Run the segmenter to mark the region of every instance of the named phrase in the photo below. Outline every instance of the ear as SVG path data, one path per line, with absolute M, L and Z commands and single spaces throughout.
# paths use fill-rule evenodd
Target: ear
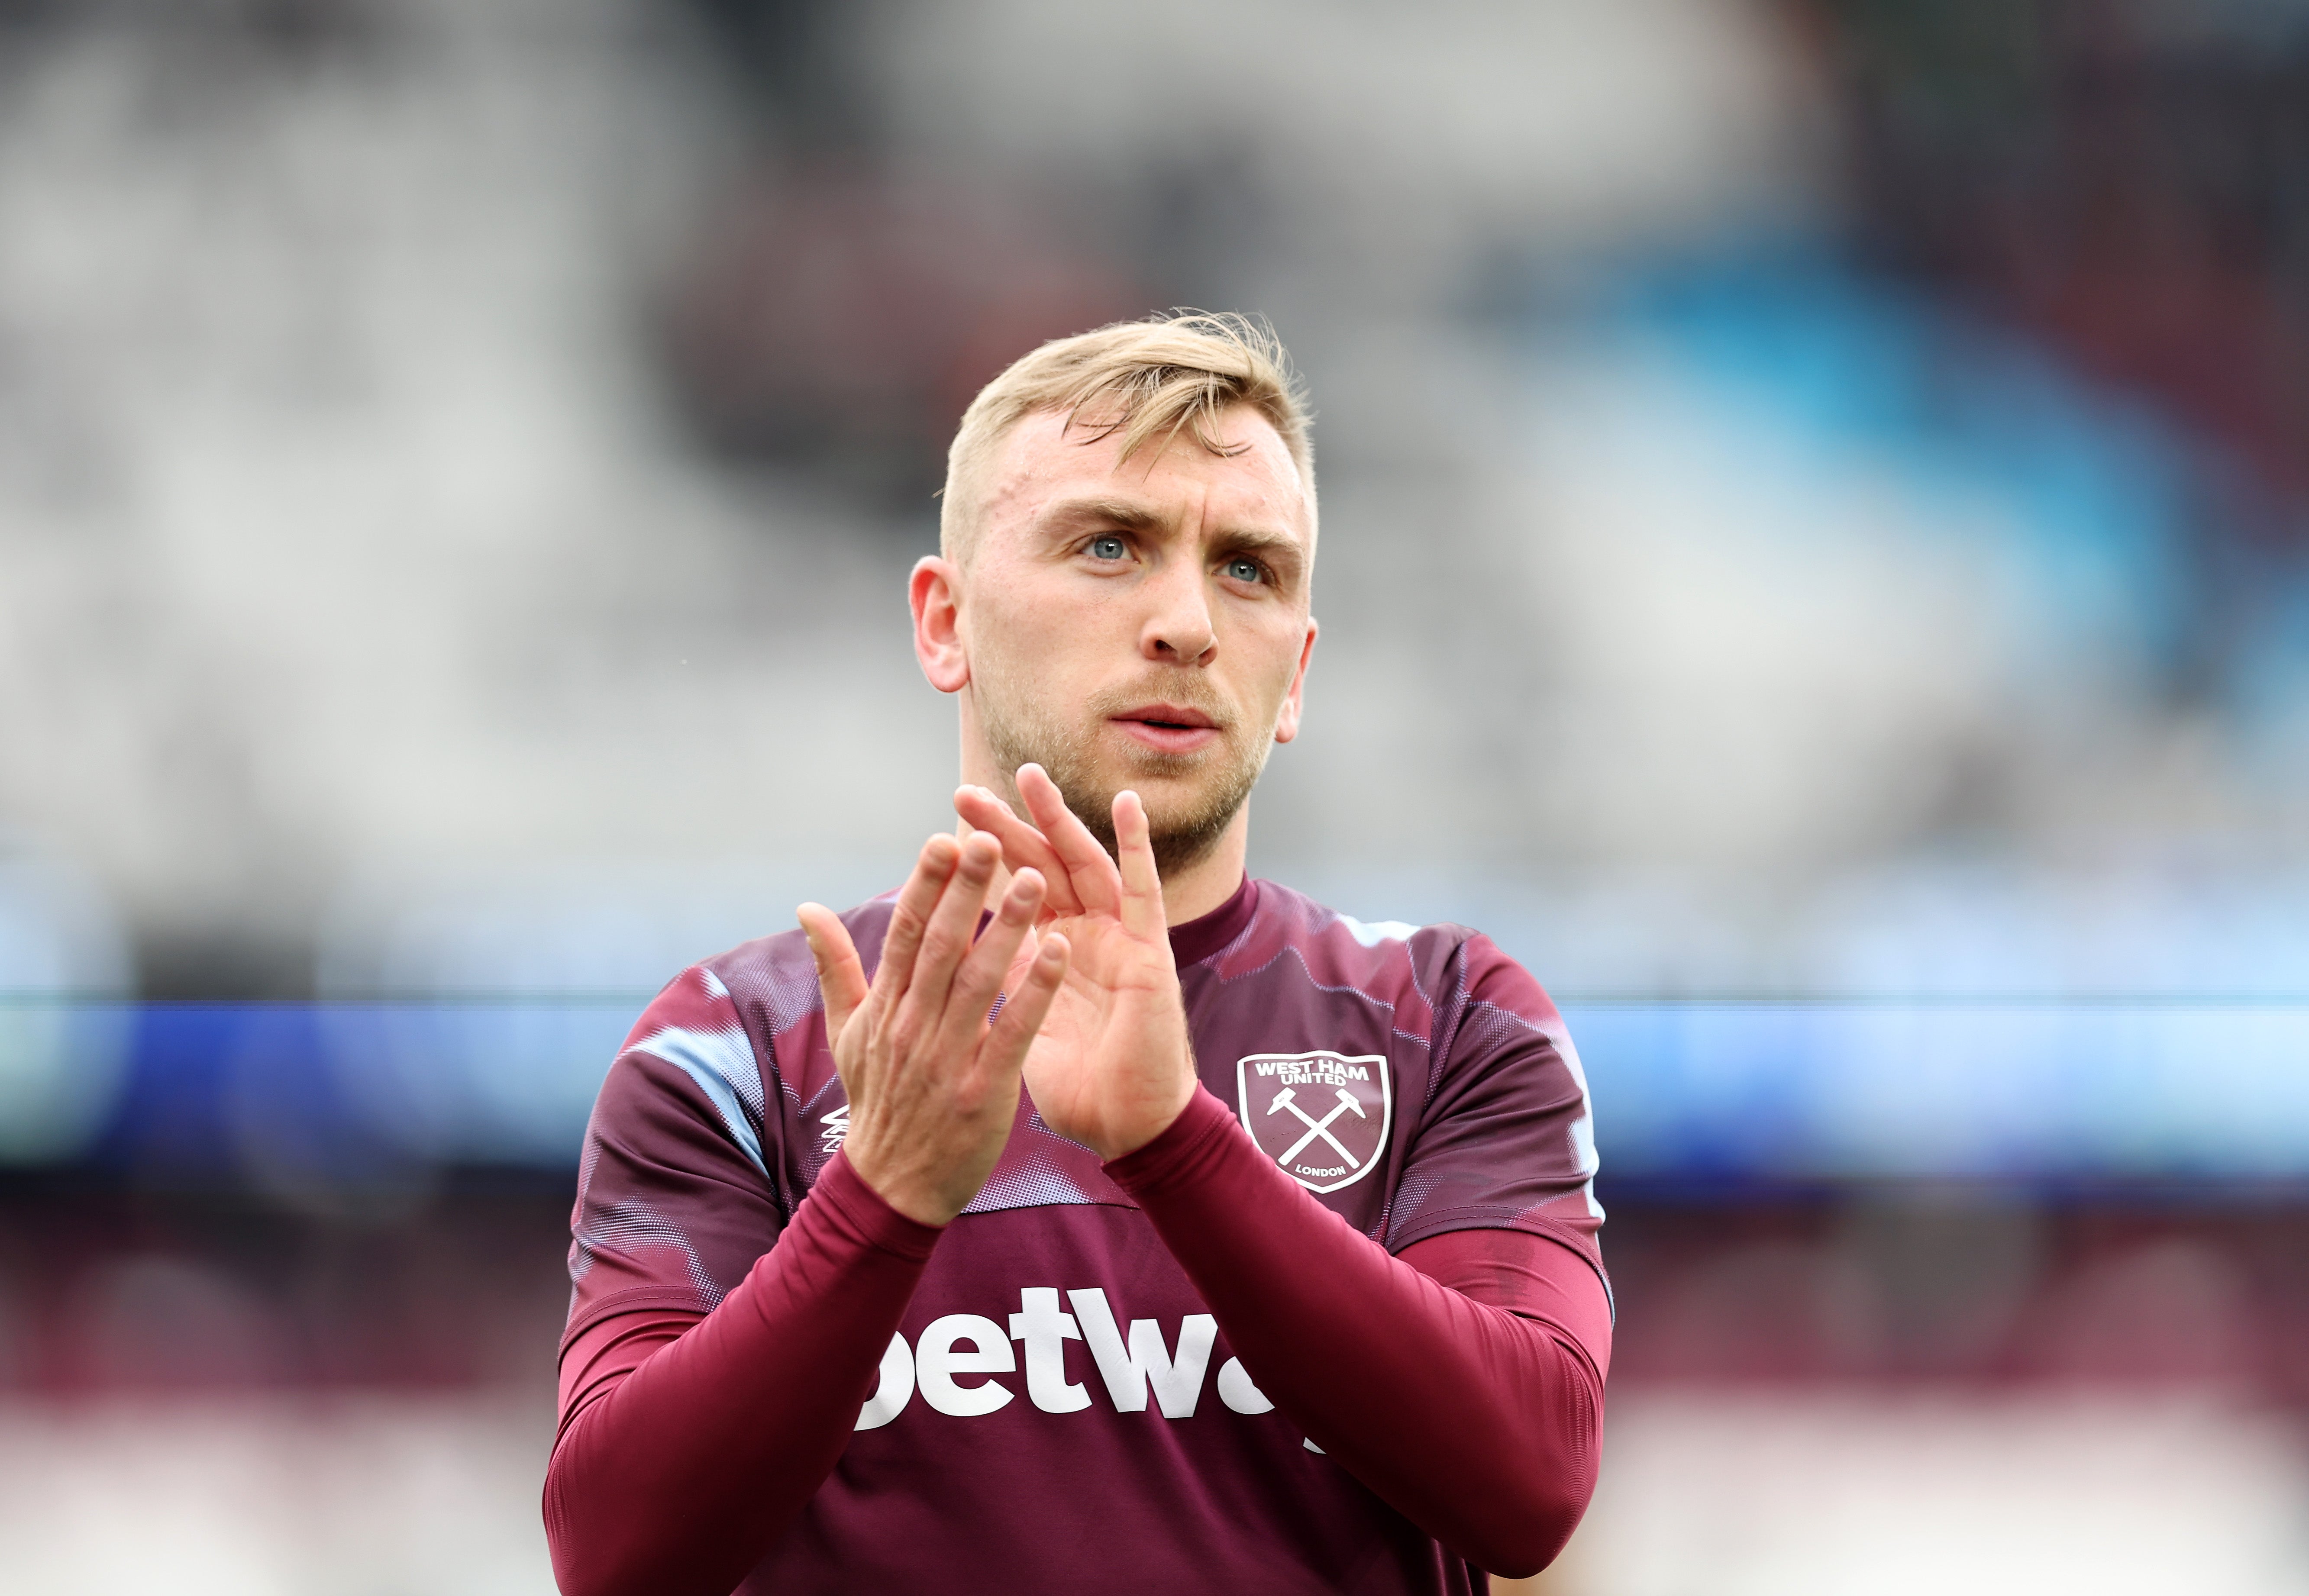
M 912 573 L 909 586 L 915 652 L 927 680 L 940 692 L 949 694 L 960 692 L 971 680 L 965 650 L 959 630 L 960 572 L 954 563 L 940 556 L 928 556 L 918 561 Z
M 1275 733 L 1275 741 L 1279 744 L 1293 741 L 1298 733 L 1302 712 L 1303 686 L 1319 630 L 1319 622 L 1310 617 L 1293 678 L 1279 712 Z

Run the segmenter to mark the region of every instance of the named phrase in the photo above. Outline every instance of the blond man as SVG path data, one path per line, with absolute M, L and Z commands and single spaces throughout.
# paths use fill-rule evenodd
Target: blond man
M 950 450 L 940 554 L 919 563 L 910 590 L 921 667 L 960 712 L 958 831 L 930 839 L 902 888 L 843 914 L 806 904 L 800 930 L 747 944 L 678 976 L 644 1014 L 608 1076 L 588 1134 L 573 1226 L 573 1296 L 546 1512 L 558 1577 L 569 1596 L 790 1592 L 1467 1592 L 1547 1564 L 1584 1511 L 1595 1476 L 1611 1331 L 1586 1083 L 1556 1011 L 1529 974 L 1466 927 L 1359 922 L 1246 873 L 1250 795 L 1273 746 L 1295 738 L 1312 649 L 1317 500 L 1306 411 L 1272 335 L 1241 318 L 1182 315 L 1107 327 L 1030 352 L 977 397 Z

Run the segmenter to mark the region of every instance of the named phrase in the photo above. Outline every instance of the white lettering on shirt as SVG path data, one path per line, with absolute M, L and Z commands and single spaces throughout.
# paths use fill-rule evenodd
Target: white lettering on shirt
M 865 1403 L 853 1428 L 860 1431 L 880 1428 L 897 1417 L 910 1401 L 916 1386 L 912 1354 L 903 1334 L 895 1333 L 880 1361 L 878 1386 L 874 1395 Z
M 1273 1411 L 1275 1404 L 1253 1383 L 1239 1359 L 1231 1358 L 1223 1366 L 1215 1382 L 1215 1387 L 1222 1401 L 1230 1411 L 1247 1415 L 1257 1415 Z
M 1103 1290 L 1094 1288 L 1068 1292 L 1085 1341 L 1118 1411 L 1143 1411 L 1150 1385 L 1161 1411 L 1168 1419 L 1189 1418 L 1195 1411 L 1217 1328 L 1214 1316 L 1189 1315 L 1182 1319 L 1175 1358 L 1166 1350 L 1158 1322 L 1146 1319 L 1132 1321 L 1126 1349 Z
M 992 1374 L 1015 1370 L 1016 1361 L 1006 1333 L 995 1321 L 977 1315 L 948 1315 L 934 1321 L 922 1330 L 913 1359 L 916 1383 L 926 1402 L 938 1412 L 965 1417 L 993 1412 L 1011 1402 L 1014 1393 L 991 1379 L 969 1387 L 956 1384 L 953 1376 L 957 1374 Z M 971 1342 L 975 1350 L 965 1353 L 956 1350 L 956 1342 Z
M 1352 1081 L 1371 1081 L 1370 1069 L 1363 1064 L 1317 1056 L 1299 1058 L 1248 1060 L 1258 1076 L 1275 1078 L 1280 1085 L 1339 1086 Z
M 1039 1411 L 1056 1413 L 1076 1412 L 1090 1405 L 1091 1399 L 1085 1386 L 1066 1379 L 1064 1341 L 1082 1339 L 1075 1316 L 1059 1311 L 1058 1291 L 1051 1288 L 1027 1288 L 1021 1290 L 1021 1311 L 1009 1316 L 1009 1335 L 1023 1344 L 1028 1397 Z
M 956 1376 L 1025 1373 L 1028 1400 L 1040 1411 L 1064 1414 L 1092 1407 L 1090 1389 L 1067 1378 L 1066 1342 L 1084 1342 L 1117 1411 L 1145 1412 L 1151 1391 L 1157 1410 L 1169 1419 L 1192 1418 L 1196 1412 L 1216 1338 L 1216 1319 L 1207 1313 L 1182 1316 L 1173 1353 L 1157 1320 L 1136 1319 L 1121 1331 L 1103 1290 L 1096 1288 L 1064 1292 L 1075 1312 L 1063 1311 L 1058 1289 L 1036 1286 L 1019 1291 L 1019 1311 L 1008 1316 L 1007 1333 L 991 1318 L 968 1314 L 947 1315 L 925 1326 L 913 1347 L 903 1333 L 893 1335 L 880 1359 L 875 1393 L 862 1406 L 853 1429 L 863 1431 L 886 1427 L 904 1412 L 918 1390 L 930 1410 L 958 1418 L 997 1412 L 1017 1393 L 992 1377 L 966 1384 Z M 1222 1402 L 1232 1412 L 1254 1416 L 1272 1411 L 1275 1404 L 1255 1385 L 1239 1360 L 1230 1358 L 1220 1367 L 1215 1384 Z

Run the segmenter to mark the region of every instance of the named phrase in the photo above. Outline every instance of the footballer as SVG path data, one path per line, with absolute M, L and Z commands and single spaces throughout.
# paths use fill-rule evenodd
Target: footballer
M 749 942 L 676 976 L 639 1020 L 604 1083 L 583 1149 L 545 1523 L 566 1596 L 724 1596 L 728 1592 L 1466 1592 L 1549 1564 L 1584 1513 L 1596 1477 L 1612 1325 L 1587 1084 L 1558 1013 L 1535 979 L 1485 937 L 1459 926 L 1360 922 L 1246 871 L 1250 795 L 1274 745 L 1295 737 L 1318 629 L 1310 607 L 1319 518 L 1307 415 L 1282 350 L 1258 324 L 1181 314 L 1111 326 L 1033 349 L 978 394 L 951 445 L 938 552 L 911 574 L 914 649 L 930 684 L 956 701 L 962 753 L 956 833 L 931 837 L 898 890 L 842 913 L 805 904 L 799 930 Z

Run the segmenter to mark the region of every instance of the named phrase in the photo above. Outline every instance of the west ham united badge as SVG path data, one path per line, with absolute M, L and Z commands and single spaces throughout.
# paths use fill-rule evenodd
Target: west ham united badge
M 1238 1064 L 1238 1108 L 1242 1122 L 1258 1145 L 1303 1186 L 1319 1194 L 1335 1191 L 1358 1181 L 1380 1161 L 1391 1127 L 1392 1099 L 1391 1071 L 1384 1056 L 1347 1057 L 1329 1050 L 1292 1054 L 1259 1054 L 1242 1057 Z

